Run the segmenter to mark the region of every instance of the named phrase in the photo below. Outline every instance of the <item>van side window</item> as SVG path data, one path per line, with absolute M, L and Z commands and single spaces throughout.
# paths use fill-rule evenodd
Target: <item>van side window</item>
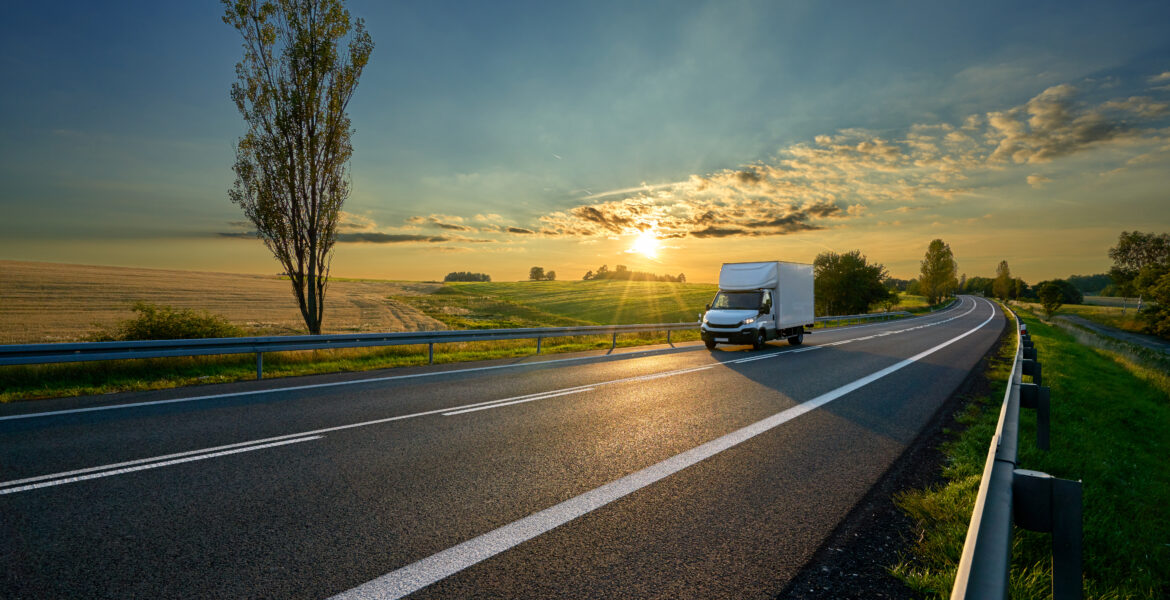
M 764 290 L 761 300 L 761 310 L 764 310 L 771 313 L 772 305 L 772 296 L 770 290 Z

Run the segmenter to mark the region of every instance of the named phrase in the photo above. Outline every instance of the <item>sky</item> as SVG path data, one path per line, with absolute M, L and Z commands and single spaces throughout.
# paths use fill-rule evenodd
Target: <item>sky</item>
M 363 20 L 376 45 L 348 110 L 354 130 L 351 182 L 332 265 L 333 276 L 434 281 L 452 271 L 486 272 L 496 281 L 525 279 L 533 265 L 573 280 L 603 264 L 715 282 L 722 262 L 781 260 L 811 262 L 818 253 L 859 251 L 898 278 L 913 278 L 932 238 L 950 244 L 962 274 L 991 276 L 1002 259 L 1026 282 L 1108 271 L 1108 250 L 1123 230 L 1170 232 L 1170 2 L 606 2 L 586 2 L 347 2 L 352 16 Z M 281 269 L 229 197 L 235 144 L 246 126 L 228 95 L 242 51 L 240 34 L 222 21 L 218 2 L 10 3 L 0 28 L 0 259 L 273 274 Z

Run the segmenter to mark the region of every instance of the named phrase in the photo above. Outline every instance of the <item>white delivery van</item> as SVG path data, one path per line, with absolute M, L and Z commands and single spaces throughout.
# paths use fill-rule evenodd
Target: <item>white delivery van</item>
M 719 280 L 719 290 L 701 318 L 701 336 L 708 349 L 714 349 L 717 343 L 748 344 L 759 350 L 767 340 L 786 338 L 791 345 L 801 345 L 804 336 L 814 324 L 814 297 L 813 266 L 809 264 L 775 261 L 727 264 L 722 265 Z

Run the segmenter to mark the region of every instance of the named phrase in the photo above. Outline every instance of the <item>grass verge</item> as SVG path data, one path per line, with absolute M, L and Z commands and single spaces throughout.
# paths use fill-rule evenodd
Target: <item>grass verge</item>
M 1135 374 L 1106 350 L 1087 347 L 1067 333 L 1040 320 L 1035 314 L 1022 310 L 1021 317 L 1028 326 L 1044 367 L 1045 384 L 1052 388 L 1052 449 L 1046 453 L 1035 449 L 1035 414 L 1022 411 L 1019 457 L 1021 468 L 1040 470 L 1061 478 L 1084 480 L 1084 571 L 1086 599 L 1170 598 L 1170 518 L 1164 509 L 1170 502 L 1170 471 L 1164 465 L 1170 450 L 1170 394 Z M 895 502 L 918 522 L 917 540 L 909 555 L 891 569 L 896 576 L 928 598 L 948 597 L 973 508 L 988 445 L 995 429 L 1015 342 L 1010 336 L 989 364 L 988 376 L 994 382 L 992 395 L 972 401 L 958 419 L 967 428 L 945 445 L 944 485 L 900 495 Z M 1050 598 L 1050 536 L 1017 529 L 1013 534 L 1011 598 Z

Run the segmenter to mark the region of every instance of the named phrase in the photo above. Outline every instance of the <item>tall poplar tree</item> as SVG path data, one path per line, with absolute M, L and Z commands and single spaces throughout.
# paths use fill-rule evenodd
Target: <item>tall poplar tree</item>
M 1006 301 L 1014 295 L 1015 282 L 1011 274 L 1009 266 L 1006 260 L 999 263 L 996 272 L 996 277 L 993 283 L 993 294 L 1002 301 Z
M 374 45 L 360 18 L 353 21 L 339 0 L 222 0 L 226 11 L 222 20 L 242 33 L 244 57 L 236 66 L 237 80 L 230 95 L 249 127 L 236 146 L 235 183 L 228 195 L 256 227 L 256 233 L 285 269 L 310 334 L 320 334 L 332 253 L 341 208 L 350 191 L 347 164 L 352 153 L 350 121 L 346 111 Z M 338 46 L 348 40 L 343 53 Z

